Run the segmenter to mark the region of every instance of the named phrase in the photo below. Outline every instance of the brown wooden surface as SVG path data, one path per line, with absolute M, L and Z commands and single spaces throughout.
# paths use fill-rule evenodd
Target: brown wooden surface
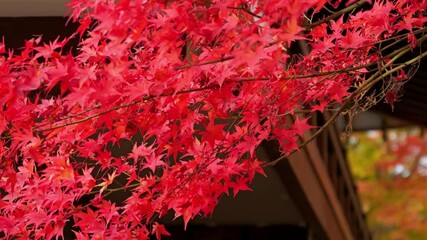
M 335 156 L 335 160 L 336 164 L 329 172 L 334 169 L 340 169 L 341 176 L 342 176 L 340 180 L 336 179 L 338 181 L 344 186 L 340 187 L 343 189 L 347 189 L 341 201 L 341 205 L 347 206 L 343 208 L 348 221 L 352 223 L 351 225 L 352 231 L 354 235 L 357 239 L 370 239 L 370 235 L 366 223 L 359 199 L 356 186 L 346 159 L 345 153 L 341 142 L 339 138 L 339 133 L 335 125 L 333 125 L 328 128 L 328 133 L 330 141 L 331 149 Z M 328 120 L 331 116 L 327 113 L 325 113 L 325 119 Z
M 338 218 L 335 212 L 334 208 L 341 208 L 337 203 L 337 198 L 333 203 L 329 200 L 335 196 L 329 197 L 327 192 L 328 186 L 325 189 L 324 182 L 329 180 L 326 177 L 325 169 L 319 170 L 325 172 L 319 176 L 318 171 L 318 167 L 314 166 L 310 155 L 307 149 L 303 149 L 295 154 L 291 158 L 281 162 L 275 166 L 278 173 L 289 192 L 291 197 L 303 216 L 316 239 L 353 239 L 349 231 L 348 224 L 343 217 Z M 271 142 L 264 145 L 268 154 L 274 160 L 277 156 L 277 149 L 274 143 Z
M 335 126 L 332 126 L 318 141 L 314 141 L 305 148 L 297 152 L 288 159 L 279 163 L 275 168 L 289 192 L 291 197 L 311 229 L 316 239 L 348 239 L 367 240 L 371 238 L 365 221 L 356 190 Z M 276 159 L 279 155 L 276 143 L 269 142 L 264 144 L 270 159 Z M 309 133 L 303 138 L 308 139 Z M 322 152 L 321 149 L 328 152 Z

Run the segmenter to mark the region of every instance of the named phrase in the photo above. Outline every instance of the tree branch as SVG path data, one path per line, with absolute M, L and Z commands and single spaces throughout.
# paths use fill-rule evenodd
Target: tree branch
M 366 3 L 366 0 L 361 0 L 357 2 L 335 13 L 323 19 L 318 21 L 304 26 L 307 29 L 311 29 L 323 23 L 329 22 L 329 21 L 338 17 L 359 7 Z
M 336 119 L 347 107 L 350 102 L 357 96 L 362 92 L 371 87 L 377 82 L 397 71 L 414 63 L 418 61 L 427 56 L 427 52 L 424 52 L 416 57 L 393 69 L 385 72 L 385 73 L 378 77 L 367 80 L 366 83 L 354 92 L 346 99 L 344 101 L 341 107 L 334 113 L 330 119 L 307 140 L 298 147 L 299 150 L 303 148 L 315 139 L 325 130 L 326 130 L 329 125 L 333 123 Z M 288 155 L 284 155 L 272 161 L 265 163 L 262 167 L 268 167 L 275 166 L 279 162 L 286 159 L 298 150 L 295 150 Z M 390 65 L 394 61 L 395 61 L 399 58 L 394 58 L 390 63 L 383 67 L 383 70 Z

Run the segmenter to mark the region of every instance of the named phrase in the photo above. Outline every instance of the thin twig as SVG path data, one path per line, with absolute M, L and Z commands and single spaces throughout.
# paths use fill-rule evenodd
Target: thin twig
M 248 8 L 244 7 L 227 7 L 227 8 L 235 10 L 241 10 L 250 15 L 257 18 L 262 18 L 262 16 L 256 14 L 250 11 Z
M 316 138 L 325 130 L 326 130 L 329 125 L 335 121 L 337 117 L 341 114 L 352 100 L 362 92 L 371 87 L 377 82 L 397 71 L 418 61 L 427 56 L 427 52 L 424 53 L 406 62 L 400 66 L 386 72 L 380 76 L 374 79 L 370 79 L 370 81 L 368 81 L 362 86 L 354 92 L 347 98 L 344 100 L 342 105 L 326 123 L 321 127 L 308 139 L 297 148 L 302 149 Z M 290 154 L 286 155 L 285 154 L 274 160 L 263 164 L 263 167 L 269 167 L 274 166 L 278 163 L 288 158 L 293 154 L 299 150 L 293 150 Z M 383 70 L 387 67 L 385 66 L 381 69 Z M 394 62 L 397 58 L 393 60 Z
M 329 21 L 338 17 L 359 7 L 366 3 L 366 0 L 361 0 L 331 15 L 318 21 L 304 26 L 307 29 L 311 29 L 323 23 L 329 22 Z
M 98 113 L 76 121 L 63 124 L 42 129 L 35 128 L 34 131 L 40 133 L 68 126 L 73 125 L 87 121 L 91 119 L 96 118 L 110 112 L 124 108 L 129 107 L 142 102 L 147 101 L 156 97 L 158 96 L 151 96 L 135 101 L 114 107 Z M 201 87 L 201 88 L 185 90 L 175 93 L 170 93 L 158 95 L 161 97 L 184 94 L 203 90 L 215 88 L 213 87 Z

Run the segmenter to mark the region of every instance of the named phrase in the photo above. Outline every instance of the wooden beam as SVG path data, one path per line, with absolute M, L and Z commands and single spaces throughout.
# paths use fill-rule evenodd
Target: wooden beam
M 353 224 L 352 225 L 354 228 L 356 224 L 359 225 L 359 229 L 354 229 L 353 231 L 354 235 L 359 235 L 357 239 L 370 239 L 369 231 L 364 218 L 363 217 L 363 213 L 357 192 L 357 188 L 356 186 L 348 164 L 342 144 L 339 138 L 339 132 L 336 127 L 336 125 L 332 125 L 328 127 L 329 139 L 330 137 L 333 149 L 333 151 L 336 157 L 338 168 L 341 169 L 342 177 L 341 182 L 345 185 L 344 188 L 348 189 L 348 200 L 346 203 L 350 203 L 354 210 L 354 219 L 350 220 Z M 329 113 L 325 112 L 324 114 L 326 122 L 331 117 Z
M 335 239 L 350 240 L 354 239 L 351 232 L 349 225 L 345 217 L 338 199 L 333 189 L 333 185 L 328 175 L 319 151 L 315 143 L 311 143 L 305 148 L 295 153 L 291 158 L 277 164 L 275 167 L 285 186 L 288 190 L 291 197 L 309 226 L 317 239 Z M 263 145 L 267 153 L 271 159 L 277 158 L 279 154 L 276 143 L 268 142 Z

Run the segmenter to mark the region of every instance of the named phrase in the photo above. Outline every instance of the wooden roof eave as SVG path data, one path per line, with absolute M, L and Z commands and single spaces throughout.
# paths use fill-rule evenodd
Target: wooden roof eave
M 320 239 L 370 239 L 370 237 L 363 215 L 355 188 L 343 153 L 338 153 L 334 159 L 336 167 L 343 171 L 339 180 L 348 193 L 349 202 L 356 213 L 355 221 L 357 221 L 357 226 L 349 225 L 354 223 L 349 221 L 347 216 L 348 212 L 345 208 L 349 207 L 342 204 L 337 193 L 336 181 L 333 181 L 328 168 L 316 141 L 312 141 L 306 147 L 295 153 L 287 159 L 278 163 L 275 168 L 285 186 L 288 190 L 290 196 L 316 237 Z M 270 159 L 274 160 L 280 156 L 277 143 L 273 142 L 267 142 L 262 145 Z M 330 129 L 328 134 L 332 147 L 337 148 L 342 148 L 338 140 L 336 129 Z M 300 143 L 310 138 L 312 133 L 308 132 L 303 138 Z M 335 134 L 337 139 L 331 140 Z

